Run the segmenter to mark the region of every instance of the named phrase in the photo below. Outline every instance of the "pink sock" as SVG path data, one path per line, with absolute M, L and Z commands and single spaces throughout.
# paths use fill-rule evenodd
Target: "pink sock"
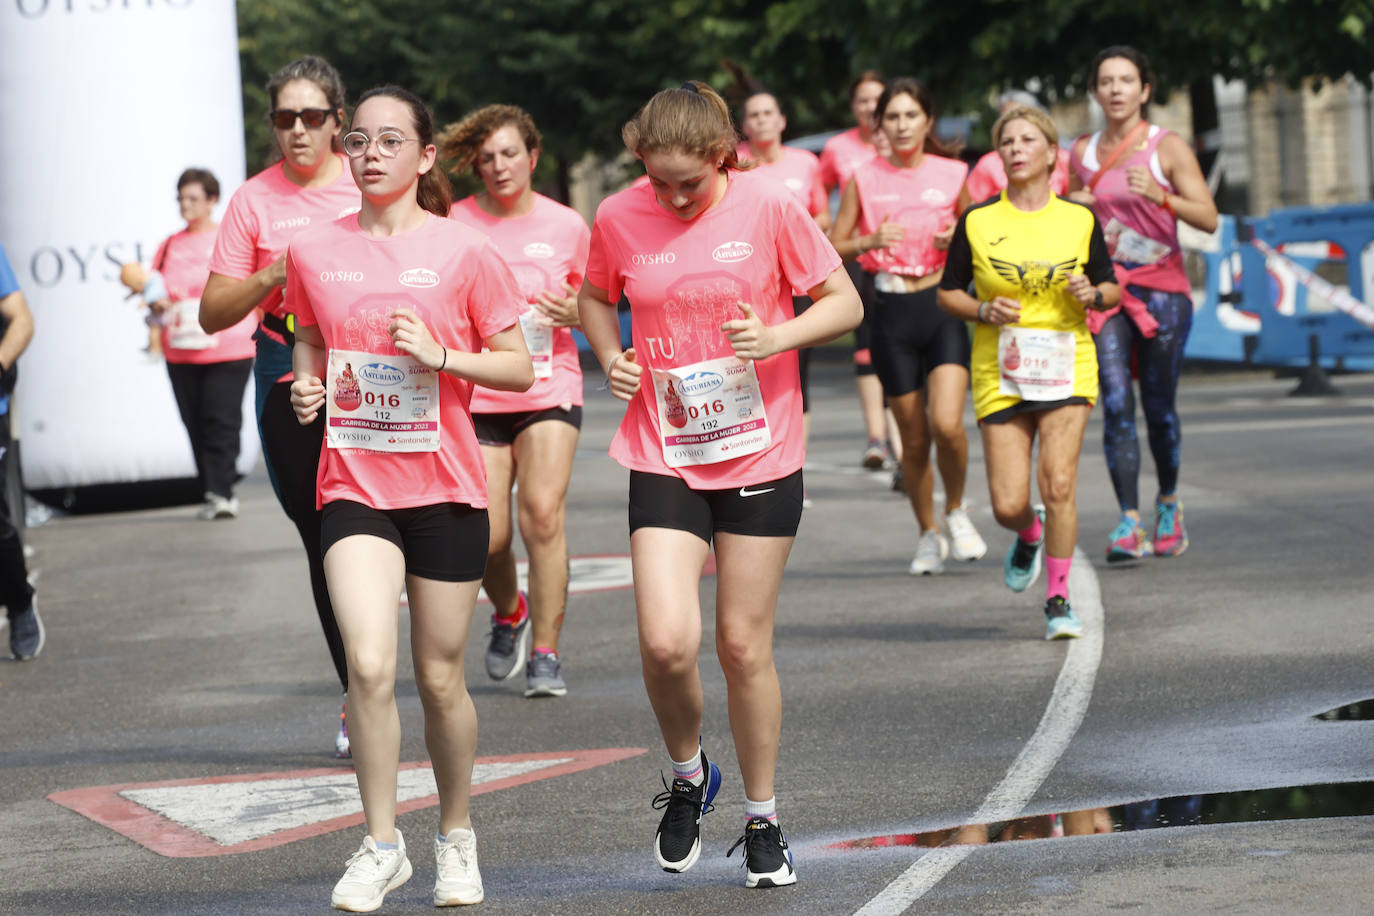
M 1047 598 L 1058 596 L 1067 600 L 1067 578 L 1069 574 L 1073 557 L 1061 558 L 1045 555 L 1044 562 L 1047 578 Z
M 1018 532 L 1018 536 L 1025 543 L 1034 545 L 1038 543 L 1042 537 L 1043 531 L 1042 523 L 1038 515 L 1034 519 L 1032 525 Z

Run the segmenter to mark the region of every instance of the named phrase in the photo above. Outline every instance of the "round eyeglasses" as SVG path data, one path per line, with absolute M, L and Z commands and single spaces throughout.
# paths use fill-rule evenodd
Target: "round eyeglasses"
M 362 131 L 351 131 L 342 138 L 342 146 L 345 153 L 352 158 L 364 157 L 371 145 L 375 143 L 379 154 L 388 158 L 395 158 L 406 143 L 419 141 L 414 138 L 407 138 L 395 131 L 383 131 L 375 140 Z

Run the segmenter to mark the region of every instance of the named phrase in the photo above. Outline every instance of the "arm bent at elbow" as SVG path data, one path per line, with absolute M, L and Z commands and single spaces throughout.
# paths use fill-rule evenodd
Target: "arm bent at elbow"
M 199 319 L 202 328 L 208 333 L 215 333 L 232 327 L 242 320 L 275 288 L 285 284 L 285 254 L 271 264 L 245 278 L 237 279 L 211 272 L 201 296 Z

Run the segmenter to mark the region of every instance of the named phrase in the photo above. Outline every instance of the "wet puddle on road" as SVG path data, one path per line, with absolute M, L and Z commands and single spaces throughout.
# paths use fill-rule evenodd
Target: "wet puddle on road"
M 912 833 L 854 839 L 830 844 L 826 848 L 839 851 L 848 851 L 899 846 L 934 847 L 949 845 L 980 845 L 996 842 L 1100 834 L 1169 827 L 1314 818 L 1374 815 L 1374 782 L 1355 782 L 1170 797 L 1065 813 L 1039 815 L 986 825 L 973 825 Z

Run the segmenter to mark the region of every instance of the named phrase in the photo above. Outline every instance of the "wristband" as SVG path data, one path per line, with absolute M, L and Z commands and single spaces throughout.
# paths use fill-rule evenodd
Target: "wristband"
M 447 356 L 447 351 L 446 347 L 440 347 L 443 351 L 443 359 L 440 366 L 436 370 L 436 372 L 442 372 L 446 366 Z
M 1165 192 L 1160 203 L 1160 207 L 1166 210 L 1173 218 L 1177 219 L 1174 207 L 1171 200 L 1171 195 L 1167 192 Z
M 609 390 L 610 386 L 610 373 L 615 364 L 624 354 L 623 351 L 615 355 L 607 365 L 605 372 L 606 379 L 604 383 L 599 386 L 598 390 Z
M 1104 298 L 1100 289 L 1095 289 L 1095 293 L 1093 307 L 1096 310 L 1101 311 L 1104 307 Z
M 984 308 L 989 305 L 989 301 L 983 301 L 979 303 L 976 316 L 976 321 L 979 323 L 984 323 L 983 312 Z

